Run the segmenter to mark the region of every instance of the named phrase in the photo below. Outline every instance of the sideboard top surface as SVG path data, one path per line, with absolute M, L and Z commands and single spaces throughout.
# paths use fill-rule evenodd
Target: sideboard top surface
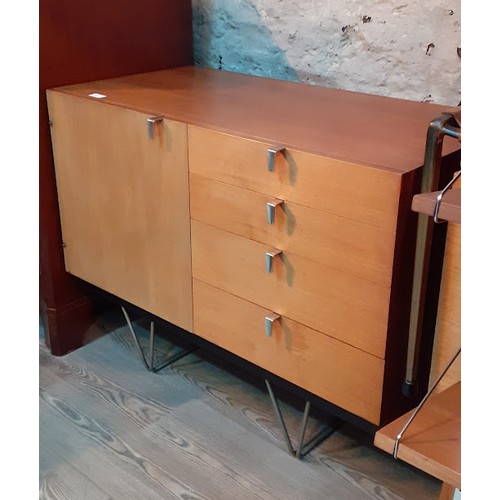
M 106 95 L 101 102 L 165 117 L 170 119 L 267 142 L 283 144 L 290 148 L 347 161 L 404 173 L 419 167 L 423 164 L 427 127 L 431 120 L 451 107 L 359 93 L 190 66 L 176 68 L 57 88 L 62 92 L 90 99 L 89 94 L 98 93 Z M 447 154 L 459 148 L 458 142 L 445 138 L 443 153 Z

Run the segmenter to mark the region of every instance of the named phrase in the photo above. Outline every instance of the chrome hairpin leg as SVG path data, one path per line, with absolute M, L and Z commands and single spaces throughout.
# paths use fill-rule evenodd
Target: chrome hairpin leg
M 151 320 L 150 327 L 149 356 L 149 363 L 146 359 L 145 355 L 133 326 L 126 310 L 123 306 L 120 306 L 124 315 L 130 331 L 134 340 L 137 350 L 146 369 L 154 373 L 159 371 L 198 349 L 196 347 L 185 349 L 173 355 L 157 366 L 154 366 L 154 351 L 155 333 L 154 322 Z
M 310 401 L 306 402 L 304 410 L 302 422 L 299 435 L 297 450 L 294 449 L 278 402 L 275 396 L 271 385 L 267 379 L 264 379 L 274 408 L 278 418 L 289 453 L 299 459 L 300 459 L 306 455 L 320 444 L 336 430 L 342 424 L 339 419 L 335 426 L 334 424 L 322 430 L 305 444 L 304 443 L 305 434 L 307 426 L 310 408 Z
M 397 436 L 395 441 L 393 453 L 393 457 L 397 459 L 399 444 L 401 439 L 403 435 L 422 407 L 428 399 L 453 363 L 461 352 L 461 348 L 460 347 L 448 364 L 433 384 L 424 397 L 418 406 L 417 406 L 412 414 Z

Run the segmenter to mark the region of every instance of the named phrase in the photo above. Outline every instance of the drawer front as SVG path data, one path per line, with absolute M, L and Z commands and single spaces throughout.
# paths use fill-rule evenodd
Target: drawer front
M 193 126 L 188 126 L 190 172 L 223 182 L 327 212 L 395 232 L 396 227 L 401 178 L 398 173 L 349 163 L 291 149 L 286 149 L 285 154 L 277 153 L 273 172 L 268 171 L 268 149 L 272 144 L 242 138 Z
M 269 223 L 266 204 L 280 202 L 274 198 L 200 176 L 191 173 L 190 178 L 190 197 L 191 217 L 199 221 L 306 258 L 387 287 L 391 286 L 395 234 L 390 232 L 362 223 L 333 215 L 286 201 L 274 208 L 274 223 Z
M 379 357 L 384 359 L 390 289 L 289 253 L 284 253 L 273 258 L 272 272 L 266 271 L 266 252 L 273 250 L 268 246 L 192 220 L 192 239 L 193 277 L 276 312 Z
M 194 330 L 196 334 L 265 369 L 375 424 L 379 423 L 383 379 L 384 361 L 360 350 L 347 345 L 284 317 L 273 322 L 270 338 L 265 333 L 265 318 L 270 311 L 223 291 L 194 279 L 193 285 L 194 303 Z

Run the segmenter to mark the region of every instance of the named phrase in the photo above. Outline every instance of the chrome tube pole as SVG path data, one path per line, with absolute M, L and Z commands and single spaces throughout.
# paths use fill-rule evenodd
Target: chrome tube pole
M 425 304 L 425 300 L 432 243 L 433 228 L 432 220 L 429 216 L 419 213 L 418 220 L 411 302 L 408 345 L 405 379 L 403 386 L 403 393 L 410 398 L 417 393 L 417 370 L 419 359 Z M 459 129 L 455 126 L 457 121 L 452 113 L 443 113 L 430 123 L 428 128 L 421 189 L 422 193 L 431 192 L 437 190 L 439 181 L 443 140 L 446 134 L 460 139 Z

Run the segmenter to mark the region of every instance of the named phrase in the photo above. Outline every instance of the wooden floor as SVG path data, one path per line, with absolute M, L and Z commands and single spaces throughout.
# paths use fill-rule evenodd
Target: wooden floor
M 438 499 L 440 487 L 438 481 L 373 447 L 369 436 L 346 424 L 300 462 L 288 454 L 263 382 L 223 366 L 218 360 L 199 350 L 156 374 L 146 371 L 135 351 L 130 334 L 121 318 L 113 314 L 103 320 L 102 328 L 115 330 L 63 358 L 51 356 L 40 335 L 40 499 L 93 500 L 122 500 L 207 499 L 216 500 L 263 499 L 304 500 L 339 499 Z M 291 404 L 283 404 L 283 412 L 291 430 L 292 440 L 296 440 L 300 425 L 301 411 Z M 180 349 L 163 338 L 157 341 L 157 358 Z M 320 428 L 322 423 L 313 417 L 310 432 Z M 146 346 L 148 332 L 139 326 L 138 331 Z

